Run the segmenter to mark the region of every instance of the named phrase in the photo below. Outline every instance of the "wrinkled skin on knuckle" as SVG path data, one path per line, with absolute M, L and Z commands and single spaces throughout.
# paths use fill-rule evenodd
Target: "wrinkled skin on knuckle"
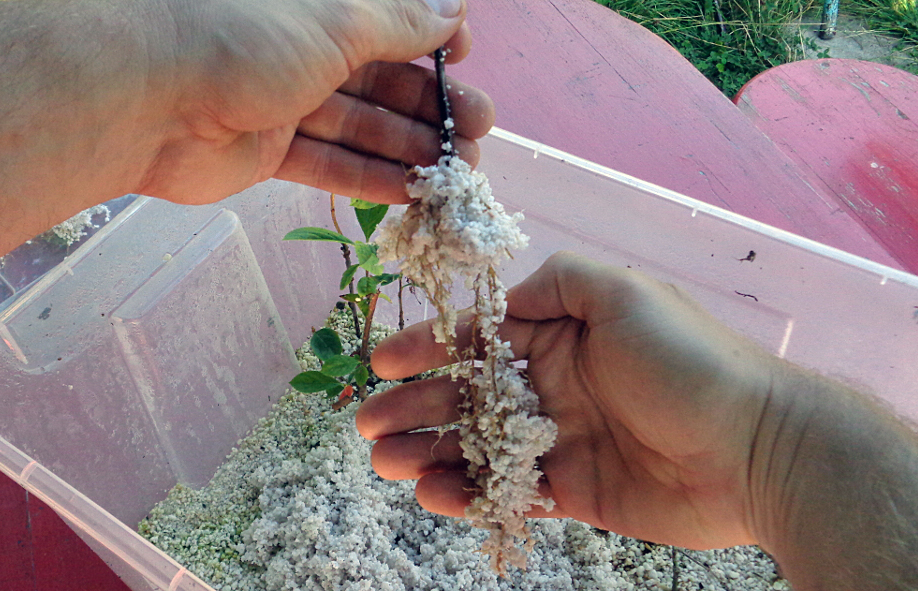
M 378 18 L 364 3 L 353 0 L 337 0 L 329 6 L 322 4 L 317 8 L 321 15 L 320 20 L 326 33 L 340 52 L 347 65 L 348 73 L 352 73 L 368 61 L 368 56 L 372 55 L 374 47 L 377 41 L 371 33 L 377 31 L 379 27 Z
M 355 0 L 336 0 L 331 7 L 321 6 L 322 22 L 327 33 L 333 40 L 346 60 L 351 73 L 370 61 L 399 61 L 401 50 L 393 37 L 410 31 L 418 34 L 413 38 L 402 38 L 405 44 L 429 36 L 430 17 L 423 3 L 387 0 L 376 0 L 372 3 Z

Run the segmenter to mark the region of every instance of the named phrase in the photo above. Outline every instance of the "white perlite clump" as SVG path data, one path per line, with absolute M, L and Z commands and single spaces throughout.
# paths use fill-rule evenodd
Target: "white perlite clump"
M 529 239 L 517 228 L 523 214 L 508 215 L 501 204 L 494 200 L 485 175 L 472 172 L 470 165 L 456 157 L 443 157 L 437 166 L 413 169 L 419 180 L 408 186 L 408 195 L 415 200 L 405 211 L 400 219 L 389 219 L 383 227 L 377 240 L 381 262 L 399 261 L 399 268 L 413 284 L 423 288 L 440 313 L 434 329 L 438 342 L 451 343 L 455 336 L 456 313 L 450 302 L 450 289 L 456 276 L 465 278 L 467 288 L 473 288 L 476 280 L 498 265 L 513 250 L 526 247 Z M 497 312 L 503 313 L 501 293 L 497 293 Z
M 463 379 L 465 400 L 459 426 L 464 457 L 469 461 L 468 475 L 475 483 L 477 496 L 465 512 L 472 525 L 491 532 L 481 550 L 491 556 L 491 568 L 505 576 L 507 563 L 524 569 L 532 542 L 524 514 L 536 505 L 551 509 L 555 502 L 537 494 L 541 474 L 536 460 L 553 445 L 558 429 L 550 419 L 539 415 L 539 400 L 519 371 L 511 364 L 513 356 L 508 343 L 501 341 L 496 332 L 506 313 L 506 291 L 495 270 L 513 249 L 525 248 L 529 239 L 518 229 L 522 214 L 509 215 L 493 197 L 486 178 L 457 157 L 443 156 L 436 166 L 413 169 L 418 179 L 407 188 L 414 201 L 399 220 L 389 221 L 378 238 L 380 261 L 399 261 L 399 269 L 413 284 L 423 288 L 439 313 L 433 329 L 437 341 L 445 344 L 457 362 L 452 371 L 453 379 Z M 454 278 L 464 278 L 466 287 L 476 294 L 472 321 L 475 333 L 480 334 L 485 358 L 480 369 L 475 369 L 476 350 L 458 351 L 455 345 L 457 314 L 449 300 Z
M 64 243 L 65 246 L 69 247 L 86 235 L 86 229 L 98 227 L 92 223 L 92 216 L 105 214 L 105 222 L 110 221 L 110 209 L 103 204 L 92 207 L 81 212 L 49 230 L 49 235 L 52 235 Z

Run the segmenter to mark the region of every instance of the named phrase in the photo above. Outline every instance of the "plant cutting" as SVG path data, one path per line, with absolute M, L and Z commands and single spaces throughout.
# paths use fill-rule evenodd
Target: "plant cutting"
M 439 314 L 433 328 L 437 341 L 445 344 L 455 363 L 450 369 L 453 379 L 462 381 L 465 400 L 459 425 L 464 455 L 469 462 L 468 476 L 475 482 L 477 496 L 465 513 L 473 525 L 491 532 L 481 550 L 491 556 L 492 569 L 505 576 L 508 564 L 525 568 L 530 540 L 524 514 L 537 504 L 550 510 L 554 501 L 539 496 L 537 459 L 553 445 L 557 428 L 548 418 L 539 415 L 538 399 L 522 373 L 512 365 L 513 357 L 509 344 L 499 339 L 498 328 L 506 313 L 506 290 L 498 276 L 497 268 L 513 249 L 525 247 L 529 239 L 518 229 L 522 214 L 509 215 L 493 197 L 485 175 L 476 172 L 456 154 L 453 145 L 453 126 L 444 73 L 443 53 L 439 50 L 435 57 L 443 155 L 435 166 L 414 168 L 417 179 L 408 185 L 408 195 L 414 199 L 400 219 L 389 221 L 374 244 L 369 240 L 389 207 L 351 200 L 367 242 L 353 241 L 342 234 L 335 215 L 335 200 L 331 197 L 332 219 L 337 232 L 315 226 L 291 231 L 284 239 L 339 242 L 346 265 L 338 287 L 350 289 L 342 297 L 351 307 L 356 334 L 362 343 L 359 358 L 343 356 L 337 336 L 329 328 L 317 331 L 309 342 L 313 353 L 321 362 L 321 369 L 303 372 L 290 381 L 292 386 L 303 393 L 324 391 L 330 398 L 339 397 L 337 407 L 348 403 L 354 383 L 362 400 L 370 374 L 366 337 L 383 286 L 403 276 L 423 290 Z M 457 314 L 451 302 L 452 283 L 460 278 L 475 295 L 470 321 L 482 345 L 459 351 L 455 345 Z M 397 261 L 402 275 L 385 273 L 382 263 Z M 354 276 L 361 268 L 365 275 L 353 286 Z M 365 321 L 361 335 L 358 309 Z M 351 261 L 351 247 L 357 255 L 357 263 Z
M 290 383 L 293 388 L 304 393 L 326 392 L 327 396 L 332 399 L 337 398 L 335 409 L 346 404 L 354 394 L 354 383 L 359 388 L 365 388 L 369 378 L 369 370 L 357 357 L 342 355 L 343 348 L 338 333 L 328 328 L 322 328 L 314 333 L 310 340 L 311 351 L 320 360 L 321 366 L 319 370 L 311 370 L 302 372 L 293 378 Z
M 469 461 L 468 476 L 475 483 L 476 497 L 465 512 L 473 525 L 491 532 L 481 549 L 490 556 L 492 569 L 505 576 L 508 563 L 524 569 L 531 544 L 524 514 L 537 504 L 550 510 L 555 502 L 538 494 L 540 473 L 536 460 L 552 446 L 558 430 L 551 420 L 539 414 L 539 401 L 522 372 L 512 365 L 513 355 L 509 343 L 501 340 L 497 331 L 506 314 L 506 290 L 498 276 L 498 265 L 515 249 L 525 247 L 529 239 L 518 229 L 522 214 L 509 215 L 493 197 L 486 176 L 476 172 L 454 152 L 452 137 L 452 123 L 443 68 L 443 52 L 437 52 L 436 58 L 443 155 L 435 166 L 414 168 L 417 179 L 407 187 L 413 200 L 399 221 L 390 221 L 380 233 L 378 255 L 382 262 L 397 261 L 402 274 L 425 292 L 439 314 L 432 328 L 437 341 L 444 344 L 455 362 L 451 369 L 452 379 L 461 381 L 464 398 L 459 426 L 464 457 Z M 459 278 L 474 292 L 475 302 L 466 321 L 471 323 L 480 344 L 461 350 L 456 345 L 457 313 L 450 301 L 453 284 Z
M 337 232 L 319 227 L 304 227 L 289 232 L 283 240 L 307 240 L 339 243 L 345 263 L 345 269 L 340 279 L 339 289 L 348 289 L 348 293 L 341 296 L 351 310 L 355 335 L 361 344 L 356 357 L 343 355 L 339 335 L 330 329 L 325 328 L 315 332 L 310 341 L 311 350 L 322 363 L 321 370 L 301 372 L 290 382 L 291 386 L 303 393 L 325 392 L 329 398 L 337 398 L 336 408 L 351 402 L 355 389 L 360 400 L 366 399 L 367 383 L 370 378 L 369 347 L 372 322 L 379 297 L 388 299 L 380 288 L 399 280 L 399 303 L 401 308 L 402 281 L 399 275 L 386 273 L 377 256 L 378 245 L 368 242 L 388 210 L 388 205 L 378 205 L 355 199 L 350 201 L 366 241 L 354 241 L 342 234 L 336 217 L 335 194 L 330 195 L 330 209 L 333 222 Z M 363 270 L 364 276 L 354 282 L 358 270 Z M 357 257 L 357 262 L 352 264 L 351 246 Z

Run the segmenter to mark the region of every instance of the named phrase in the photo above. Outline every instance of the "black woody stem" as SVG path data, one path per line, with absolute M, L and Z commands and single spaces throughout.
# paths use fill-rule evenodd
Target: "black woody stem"
M 435 51 L 434 56 L 437 87 L 437 95 L 441 126 L 441 145 L 444 156 L 452 157 L 456 155 L 455 147 L 453 141 L 453 124 L 447 86 L 445 71 L 445 57 L 446 53 L 443 46 Z
M 361 338 L 361 329 L 358 316 L 357 307 L 354 302 L 348 301 L 347 304 L 351 312 L 356 336 L 358 340 Z M 338 234 L 342 234 L 341 229 L 336 218 L 335 197 L 335 193 L 330 193 L 330 208 L 332 220 L 335 228 Z M 350 255 L 350 251 L 347 245 L 342 242 L 341 247 L 347 270 L 352 266 Z M 348 286 L 350 294 L 354 294 L 354 282 L 352 278 Z

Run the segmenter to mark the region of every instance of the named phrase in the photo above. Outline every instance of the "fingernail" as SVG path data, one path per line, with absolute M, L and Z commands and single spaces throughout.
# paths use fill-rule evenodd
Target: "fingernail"
M 445 18 L 451 18 L 455 17 L 460 13 L 461 7 L 461 0 L 425 0 L 435 13 L 436 13 Z

